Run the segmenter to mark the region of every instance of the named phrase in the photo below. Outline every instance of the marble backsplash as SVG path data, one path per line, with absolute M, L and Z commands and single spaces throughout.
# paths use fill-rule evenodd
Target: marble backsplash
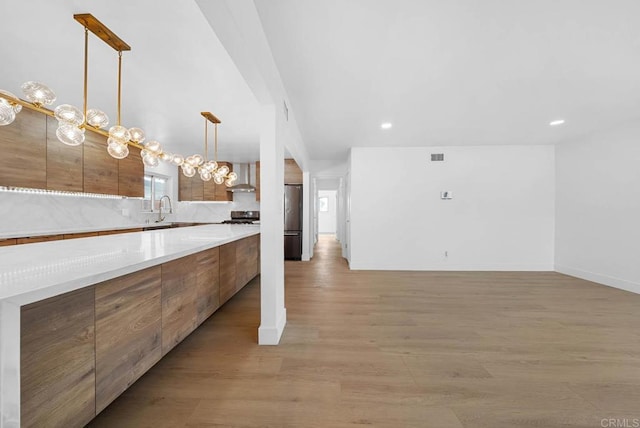
M 117 228 L 138 227 L 148 222 L 155 222 L 159 213 L 142 212 L 142 199 L 114 199 L 69 195 L 36 193 L 0 192 L 0 239 L 4 236 L 29 236 L 33 233 L 39 234 Z M 173 202 L 173 214 L 166 214 L 165 221 L 204 222 L 217 222 L 230 218 L 230 210 L 259 210 L 259 202 L 255 202 L 255 194 L 234 194 L 234 202 Z

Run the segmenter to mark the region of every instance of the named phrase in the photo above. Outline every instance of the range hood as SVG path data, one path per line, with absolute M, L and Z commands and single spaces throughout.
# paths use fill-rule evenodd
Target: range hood
M 238 180 L 240 183 L 230 187 L 226 189 L 229 192 L 235 193 L 236 192 L 240 193 L 241 192 L 254 192 L 256 191 L 255 187 L 250 184 L 250 164 L 235 164 L 238 165 L 238 171 L 236 172 L 238 176 Z

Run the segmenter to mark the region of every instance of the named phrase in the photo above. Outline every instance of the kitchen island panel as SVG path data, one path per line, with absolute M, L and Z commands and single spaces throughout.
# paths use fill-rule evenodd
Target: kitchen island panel
M 231 242 L 220 247 L 220 304 L 222 305 L 234 295 L 236 291 L 236 250 L 237 242 Z
M 195 254 L 162 264 L 162 355 L 164 355 L 179 343 L 197 327 L 197 277 L 196 273 L 197 261 L 197 254 Z
M 215 312 L 220 305 L 220 289 L 219 272 L 220 268 L 219 259 L 219 248 L 214 248 L 197 254 L 197 324 L 199 325 Z
M 20 352 L 21 412 L 21 427 L 29 427 L 58 426 L 63 427 L 82 427 L 95 416 L 95 334 L 94 287 L 92 286 L 21 307 L 21 347 Z
M 161 266 L 154 267 L 98 284 L 95 291 L 96 329 L 96 414 L 100 412 L 157 362 L 161 357 L 161 317 L 162 313 L 161 300 Z
M 252 279 L 258 274 L 259 256 L 259 236 L 256 235 L 237 241 L 236 246 L 236 291 L 238 291 L 242 288 Z

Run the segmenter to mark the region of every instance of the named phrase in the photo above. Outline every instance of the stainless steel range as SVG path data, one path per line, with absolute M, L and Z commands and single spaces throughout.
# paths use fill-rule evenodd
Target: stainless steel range
M 231 211 L 230 215 L 231 219 L 229 220 L 225 220 L 221 223 L 226 224 L 254 224 L 259 223 L 260 217 L 260 211 Z

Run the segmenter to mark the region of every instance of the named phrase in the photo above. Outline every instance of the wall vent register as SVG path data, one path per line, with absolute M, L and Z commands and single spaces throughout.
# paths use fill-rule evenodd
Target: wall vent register
M 431 161 L 444 161 L 444 155 L 443 153 L 433 154 L 432 152 L 431 157 Z

